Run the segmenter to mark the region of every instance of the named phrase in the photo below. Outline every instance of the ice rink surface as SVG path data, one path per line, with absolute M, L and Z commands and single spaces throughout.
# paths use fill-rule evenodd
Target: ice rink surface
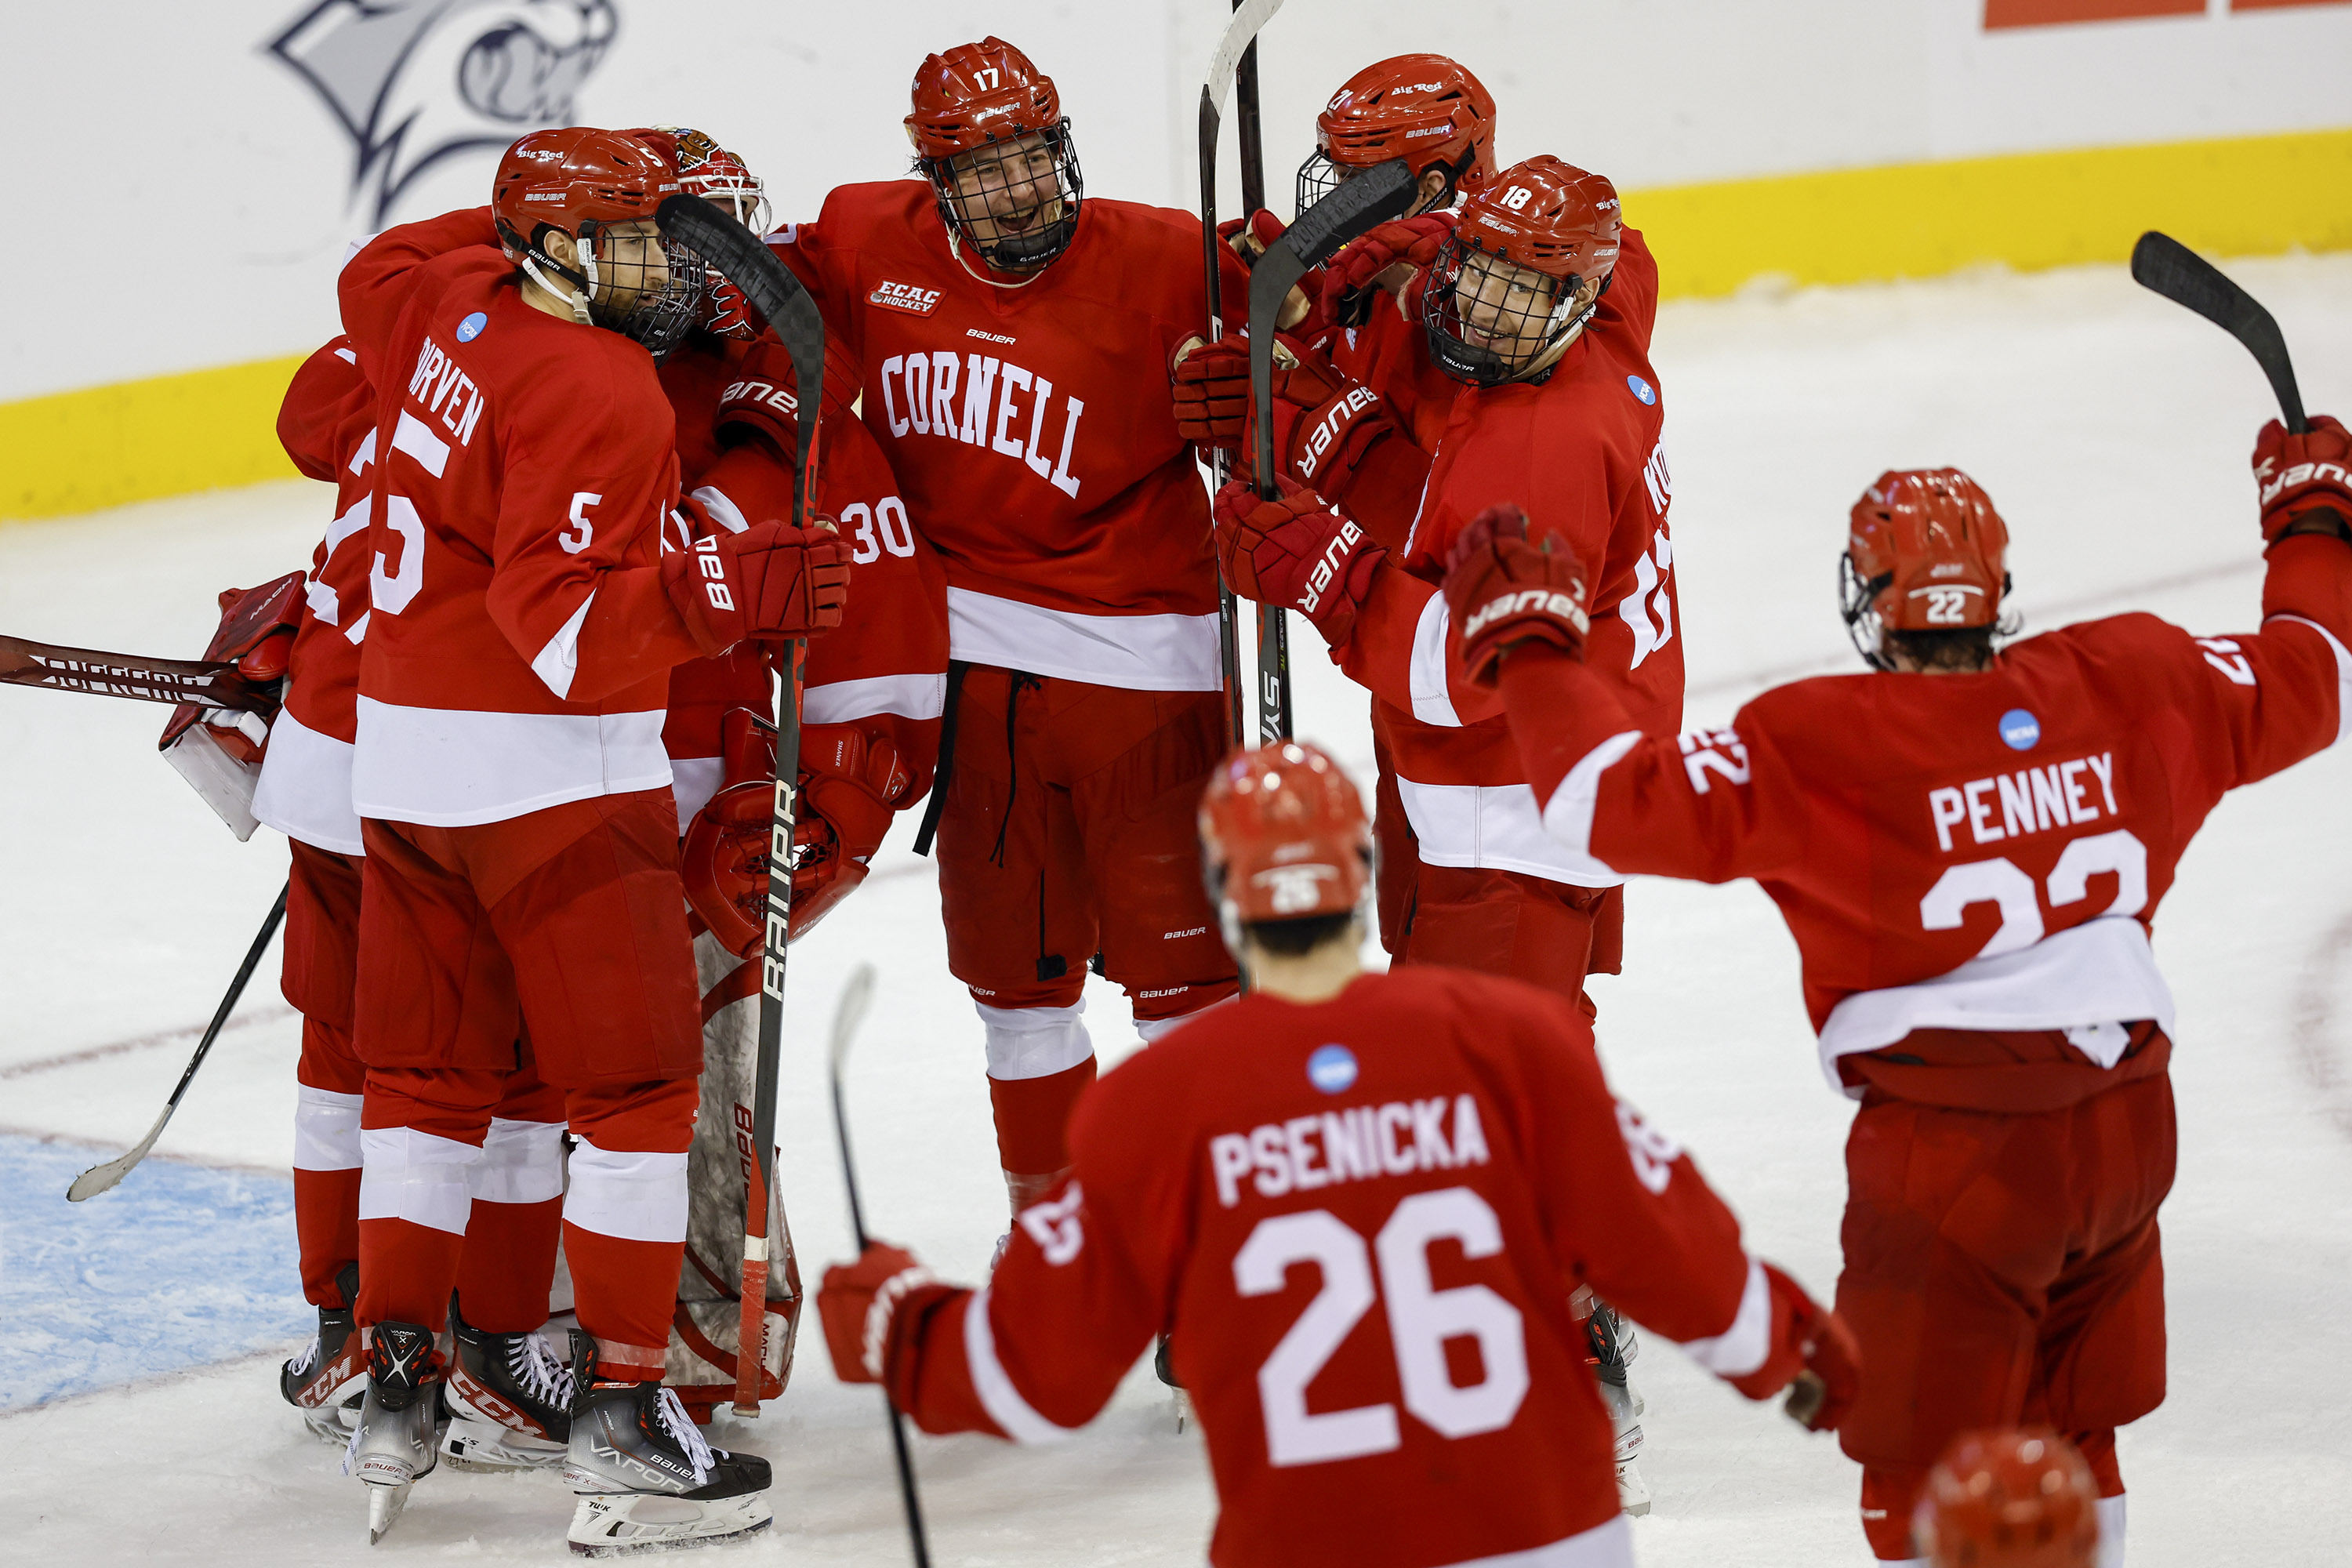
M 274 1363 L 294 1271 L 290 1217 L 272 1195 L 290 1155 L 296 1026 L 258 980 L 148 1167 L 84 1209 L 63 1204 L 66 1178 L 142 1134 L 277 889 L 285 854 L 268 831 L 239 847 L 152 752 L 161 708 L 0 690 L 0 1471 L 11 1489 L 8 1558 L 29 1563 L 560 1562 L 569 1499 L 552 1478 L 431 1477 L 386 1545 L 369 1552 L 360 1490 L 277 1397 Z M 1765 682 L 1851 665 L 1832 594 L 1847 507 L 1882 468 L 1956 463 L 1983 480 L 2011 524 L 2016 598 L 2031 629 L 2140 607 L 2210 634 L 2252 628 L 2261 572 L 2245 453 L 2268 410 L 2260 374 L 2221 332 L 2133 287 L 2118 268 L 1678 304 L 1657 331 L 1693 724 L 1724 721 Z M 2158 954 L 2179 996 L 2179 1178 L 2166 1210 L 2171 1398 L 2122 1437 L 2134 1566 L 2339 1563 L 2352 1532 L 2352 756 L 2342 748 L 2224 803 L 2185 862 L 2158 920 Z M 1822 1086 L 1799 997 L 1792 945 L 1760 892 L 1643 882 L 1631 890 L 1626 975 L 1595 982 L 1604 1058 L 1620 1090 L 1686 1142 L 1748 1226 L 1752 1247 L 1826 1293 L 1835 1279 L 1846 1104 Z M 873 1225 L 952 1277 L 976 1279 L 1003 1223 L 975 1017 L 944 967 L 931 873 L 899 829 L 868 885 L 793 953 L 780 1172 L 807 1278 L 847 1250 L 847 1226 L 824 1101 L 821 1032 L 853 963 L 876 961 L 884 984 L 852 1068 L 853 1109 Z M 1029 1453 L 979 1438 L 917 1439 L 936 1561 L 962 1566 L 1198 1563 L 1212 1501 L 1196 1435 L 1177 1435 L 1165 1397 L 1142 1368 L 1077 1442 Z M 207 639 L 214 594 L 303 564 L 331 507 L 325 489 L 296 482 L 0 531 L 0 630 L 77 646 L 188 657 Z M 1646 1568 L 1864 1564 L 1850 1462 L 1650 1342 L 1633 1370 L 1648 1400 L 1646 1470 L 1656 1509 L 1633 1532 Z M 811 1313 L 790 1393 L 761 1420 L 713 1432 L 776 1461 L 773 1533 L 719 1560 L 889 1564 L 907 1561 L 877 1394 L 834 1381 Z M 2282 320 L 2313 409 L 2352 411 L 2352 257 L 2251 261 L 2231 268 Z M 1369 777 L 1370 733 L 1361 695 L 1298 648 L 1300 725 Z M 1134 1048 L 1125 1004 L 1097 981 L 1089 1022 L 1108 1061 Z

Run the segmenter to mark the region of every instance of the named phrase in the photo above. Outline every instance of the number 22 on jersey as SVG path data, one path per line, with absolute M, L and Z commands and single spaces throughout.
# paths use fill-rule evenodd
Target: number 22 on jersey
M 1384 1308 L 1403 1408 L 1445 1438 L 1459 1438 L 1502 1429 L 1513 1421 L 1529 1389 L 1524 1317 L 1510 1302 L 1484 1284 L 1433 1289 L 1428 1249 L 1441 1239 L 1458 1243 L 1466 1260 L 1494 1257 L 1502 1250 L 1501 1226 L 1492 1207 L 1472 1188 L 1457 1186 L 1412 1194 L 1400 1201 L 1369 1247 L 1361 1235 L 1326 1209 L 1272 1215 L 1259 1223 L 1233 1259 L 1235 1287 L 1244 1299 L 1281 1292 L 1293 1265 L 1311 1263 L 1320 1270 L 1321 1289 L 1274 1349 L 1256 1374 L 1270 1462 L 1278 1467 L 1323 1463 L 1392 1451 L 1402 1443 L 1396 1404 L 1384 1402 L 1318 1414 L 1307 1410 L 1308 1386 L 1377 1303 Z M 1448 1368 L 1444 1343 L 1457 1338 L 1475 1338 L 1483 1375 L 1475 1384 L 1456 1385 Z

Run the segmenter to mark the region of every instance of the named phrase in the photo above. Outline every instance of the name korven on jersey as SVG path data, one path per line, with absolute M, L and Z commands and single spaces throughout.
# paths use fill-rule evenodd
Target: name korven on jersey
M 1076 395 L 1062 394 L 1057 411 L 1052 379 L 1013 362 L 981 353 L 941 350 L 893 355 L 881 363 L 877 386 L 891 437 L 901 441 L 919 437 L 956 441 L 1024 465 L 1035 477 L 1076 500 L 1084 481 L 1071 467 L 1086 403 Z

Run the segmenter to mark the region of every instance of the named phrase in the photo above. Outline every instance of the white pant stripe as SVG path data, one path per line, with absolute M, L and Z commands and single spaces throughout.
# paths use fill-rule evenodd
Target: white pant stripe
M 474 1146 L 409 1128 L 362 1130 L 360 1136 L 363 1171 L 359 1201 L 360 1219 L 401 1219 L 462 1237 L 469 1215 L 471 1172 L 483 1154 Z
M 583 1229 L 620 1239 L 666 1243 L 684 1240 L 688 1215 L 687 1153 L 603 1151 L 583 1138 L 577 1142 L 570 1162 L 570 1182 L 563 1218 Z
M 328 1172 L 360 1169 L 362 1165 L 360 1133 L 362 1096 L 298 1085 L 293 1168 L 305 1171 Z

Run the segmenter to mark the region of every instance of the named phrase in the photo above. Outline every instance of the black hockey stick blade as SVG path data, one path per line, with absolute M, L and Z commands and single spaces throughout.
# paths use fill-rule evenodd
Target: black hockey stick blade
M 167 1124 L 236 1004 L 284 917 L 289 889 L 282 886 L 272 908 L 239 966 L 182 1077 L 163 1110 L 143 1139 L 124 1154 L 85 1171 L 70 1184 L 67 1195 L 70 1202 L 81 1202 L 114 1188 L 146 1157 Z
M 656 220 L 664 237 L 673 237 L 697 251 L 716 270 L 738 287 L 786 348 L 793 363 L 802 407 L 797 420 L 793 524 L 805 527 L 814 493 L 812 465 L 824 393 L 824 328 L 819 309 L 805 289 L 765 244 L 729 213 L 700 196 L 681 193 L 662 202 Z
M 2200 314 L 2231 334 L 2252 353 L 2268 379 L 2281 408 L 2284 427 L 2293 435 L 2305 432 L 2307 423 L 2289 353 L 2274 318 L 2264 307 L 2206 259 L 2162 232 L 2147 231 L 2137 242 L 2131 258 L 2131 276 L 2141 285 Z
M 1276 499 L 1271 392 L 1272 358 L 1280 310 L 1290 291 L 1308 271 L 1324 263 L 1348 243 L 1379 225 L 1402 216 L 1413 199 L 1415 182 L 1403 159 L 1381 163 L 1346 181 L 1307 210 L 1262 254 L 1252 273 L 1250 293 L 1251 384 L 1258 416 L 1255 434 L 1256 478 L 1261 496 Z

